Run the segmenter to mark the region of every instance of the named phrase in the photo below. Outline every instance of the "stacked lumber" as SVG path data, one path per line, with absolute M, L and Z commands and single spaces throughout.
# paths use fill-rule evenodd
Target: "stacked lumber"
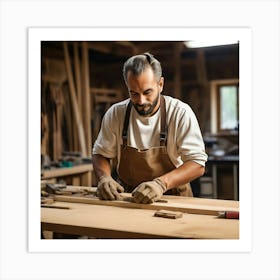
M 89 68 L 88 47 L 86 42 L 79 43 L 75 42 L 72 43 L 62 42 L 63 48 L 64 60 L 58 59 L 43 58 L 42 63 L 42 95 L 41 130 L 42 134 L 41 141 L 41 154 L 50 156 L 53 161 L 57 161 L 65 150 L 81 152 L 82 157 L 90 157 L 92 144 L 91 121 L 91 110 L 90 106 L 91 102 L 90 89 Z
M 93 142 L 96 138 L 99 131 L 101 122 L 104 114 L 111 105 L 123 99 L 122 90 L 109 88 L 97 81 L 100 77 L 95 78 L 94 83 L 100 87 L 91 87 L 90 67 L 93 68 L 93 60 L 90 65 L 89 50 L 90 42 L 57 42 L 55 45 L 57 52 L 52 48 L 53 53 L 46 52 L 46 46 L 42 54 L 42 79 L 41 98 L 42 102 L 41 117 L 41 153 L 43 157 L 48 156 L 52 162 L 58 162 L 66 151 L 75 152 L 79 152 L 83 158 L 90 158 Z M 94 76 L 99 71 L 91 71 Z

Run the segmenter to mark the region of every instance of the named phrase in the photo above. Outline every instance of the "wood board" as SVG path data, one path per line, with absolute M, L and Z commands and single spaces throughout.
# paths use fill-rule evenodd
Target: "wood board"
M 84 164 L 80 165 L 74 166 L 70 168 L 68 167 L 62 168 L 58 168 L 47 170 L 42 170 L 41 173 L 41 179 L 45 179 L 52 178 L 61 177 L 70 175 L 81 174 L 88 172 L 91 172 L 93 169 L 92 164 Z
M 192 214 L 213 215 L 217 216 L 220 211 L 239 211 L 239 203 L 236 201 L 215 200 L 214 202 L 210 199 L 196 198 L 188 197 L 184 197 L 164 196 L 163 198 L 169 202 L 165 203 L 161 202 L 157 202 L 150 204 L 139 204 L 131 202 L 125 201 L 109 201 L 101 200 L 96 197 L 78 197 L 62 195 L 54 195 L 54 200 L 56 201 L 89 204 L 97 205 L 112 206 L 126 208 L 142 209 L 151 210 L 162 210 L 177 211 Z M 131 194 L 123 194 L 124 198 L 131 197 Z

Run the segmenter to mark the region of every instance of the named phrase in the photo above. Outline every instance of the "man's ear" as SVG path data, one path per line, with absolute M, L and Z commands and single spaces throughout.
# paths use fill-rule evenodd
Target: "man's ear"
M 161 93 L 163 89 L 164 83 L 164 77 L 161 77 L 158 84 L 159 86 L 159 92 Z

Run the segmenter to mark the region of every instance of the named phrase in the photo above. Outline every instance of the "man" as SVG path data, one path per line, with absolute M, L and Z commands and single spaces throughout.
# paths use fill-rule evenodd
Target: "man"
M 93 148 L 93 165 L 97 180 L 97 193 L 100 199 L 109 200 L 120 200 L 122 191 L 132 192 L 133 202 L 147 204 L 159 200 L 163 194 L 193 196 L 189 182 L 204 174 L 207 157 L 204 149 L 204 145 L 197 119 L 189 106 L 175 98 L 162 95 L 164 80 L 160 63 L 149 52 L 131 57 L 124 63 L 123 74 L 130 98 L 115 104 L 108 110 L 104 116 L 99 134 Z M 116 167 L 118 178 L 112 179 L 110 161 L 116 157 Z

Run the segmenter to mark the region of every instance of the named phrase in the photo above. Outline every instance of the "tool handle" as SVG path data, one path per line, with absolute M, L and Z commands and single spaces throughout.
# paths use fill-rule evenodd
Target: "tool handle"
M 224 212 L 219 212 L 218 217 L 218 218 L 233 219 L 239 219 L 239 211 L 222 211 Z

